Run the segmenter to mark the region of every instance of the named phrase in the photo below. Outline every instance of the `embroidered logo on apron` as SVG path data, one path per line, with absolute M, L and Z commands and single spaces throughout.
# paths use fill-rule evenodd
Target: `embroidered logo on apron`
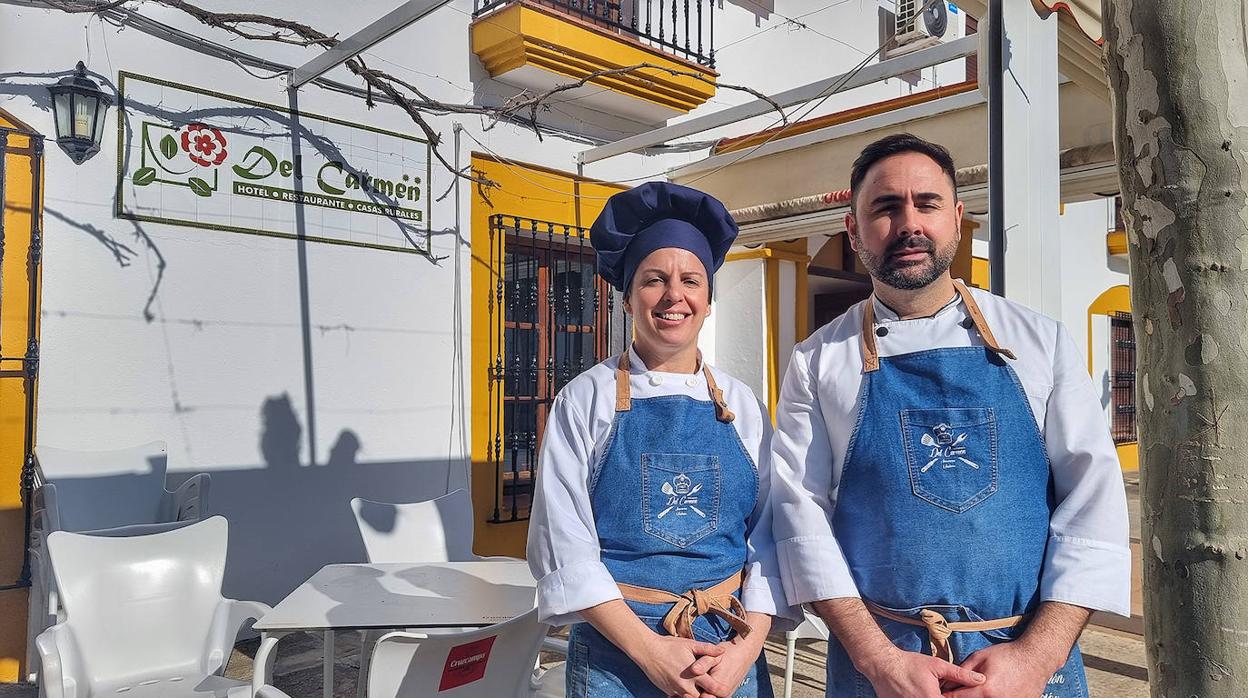
M 680 548 L 687 548 L 717 529 L 721 489 L 720 461 L 717 456 L 705 454 L 641 453 L 642 493 L 642 517 L 646 533 Z
M 978 464 L 966 458 L 967 448 L 963 443 L 968 436 L 968 432 L 963 432 L 954 437 L 952 426 L 943 423 L 931 428 L 930 433 L 924 433 L 921 438 L 922 445 L 930 448 L 929 459 L 919 471 L 925 473 L 938 463 L 945 469 L 956 468 L 960 462 L 976 469 L 981 468 Z
M 937 507 L 956 513 L 966 512 L 998 491 L 997 426 L 992 408 L 900 409 L 900 418 L 908 472 L 912 493 L 917 497 Z
M 670 514 L 685 516 L 691 512 L 705 519 L 707 514 L 697 506 L 699 500 L 697 495 L 702 489 L 702 483 L 694 485 L 686 474 L 681 473 L 669 482 L 663 483 L 661 491 L 668 496 L 667 506 L 659 512 L 656 518 L 661 519 Z

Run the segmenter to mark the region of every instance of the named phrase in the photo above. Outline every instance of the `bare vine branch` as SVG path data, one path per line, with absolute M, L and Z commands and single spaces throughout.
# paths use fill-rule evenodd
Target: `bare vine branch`
M 440 151 L 441 135 L 426 119 L 426 115 L 469 114 L 491 119 L 489 128 L 500 122 L 527 122 L 540 141 L 544 139 L 539 114 L 556 95 L 583 87 L 592 82 L 627 75 L 638 75 L 644 80 L 653 81 L 656 73 L 695 79 L 725 89 L 744 92 L 769 103 L 785 125 L 789 121 L 781 105 L 757 90 L 744 86 L 719 83 L 700 72 L 647 63 L 590 72 L 578 80 L 557 86 L 538 94 L 520 93 L 498 107 L 444 102 L 430 97 L 413 84 L 384 71 L 368 67 L 362 58 L 357 56 L 346 61 L 344 66 L 365 83 L 370 92 L 376 90 L 404 111 L 422 132 L 438 162 L 449 172 L 483 187 L 495 187 L 499 185 L 477 173 L 457 170 Z M 328 49 L 338 45 L 340 39 L 301 22 L 257 13 L 214 12 L 186 0 L 42 0 L 45 6 L 68 13 L 102 13 L 128 4 L 139 5 L 150 3 L 182 11 L 202 24 L 249 40 Z M 365 102 L 370 109 L 376 106 L 369 97 Z M 527 120 L 519 116 L 527 112 Z

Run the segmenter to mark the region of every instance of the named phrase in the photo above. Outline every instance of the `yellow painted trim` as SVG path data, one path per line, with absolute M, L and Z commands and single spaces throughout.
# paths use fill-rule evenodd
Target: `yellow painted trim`
M 1110 315 L 1117 312 L 1131 313 L 1130 287 L 1126 285 L 1117 285 L 1110 288 L 1100 294 L 1090 305 L 1087 312 L 1087 357 L 1089 374 L 1091 375 L 1094 368 L 1092 360 L 1093 353 L 1092 338 L 1092 331 L 1093 315 Z
M 683 72 L 675 75 L 665 70 L 646 68 L 611 76 L 593 77 L 590 83 L 686 114 L 716 94 L 718 74 L 709 68 L 676 57 L 547 7 L 521 0 L 474 21 L 470 28 L 472 49 L 492 77 L 498 78 L 516 69 L 531 66 L 578 81 L 596 72 L 646 64 Z
M 764 261 L 766 312 L 766 354 L 767 402 L 769 413 L 774 424 L 779 394 L 779 374 L 780 310 L 779 305 L 780 259 L 776 257 L 769 257 Z
M 32 201 L 34 153 L 31 136 L 12 132 L 8 138 L 9 151 L 5 157 L 4 201 L 0 203 L 0 214 L 3 218 L 4 251 L 0 273 L 0 347 L 8 348 L 5 354 L 19 356 L 24 353 L 28 338 L 29 262 L 32 215 L 42 228 L 42 201 Z M 24 513 L 20 495 L 20 477 L 24 456 L 26 386 L 19 362 L 6 362 L 0 369 L 0 584 L 13 583 L 20 575 L 24 542 Z M 28 591 L 20 589 L 0 592 L 0 664 L 0 682 L 16 682 L 25 672 Z M 0 109 L 0 127 L 37 133 L 25 124 Z M 37 315 L 34 333 L 38 338 L 39 328 Z M 37 278 L 36 295 L 41 292 Z
M 1094 314 L 1108 315 L 1117 312 L 1131 312 L 1130 286 L 1126 285 L 1117 285 L 1104 290 L 1090 305 L 1088 311 L 1089 315 Z
M 990 288 L 989 283 L 989 263 L 988 259 L 979 257 L 973 257 L 971 261 L 971 278 L 970 282 L 972 286 L 986 290 Z
M 1139 453 L 1138 442 L 1124 442 L 1115 446 L 1120 464 L 1120 469 L 1125 472 L 1139 471 Z
M 794 262 L 800 264 L 808 264 L 811 259 L 810 255 L 769 247 L 761 247 L 759 248 L 730 252 L 725 256 L 725 261 L 738 261 L 756 259 L 774 259 Z
M 491 244 L 490 217 L 495 214 L 513 215 L 566 225 L 588 227 L 597 216 L 607 197 L 625 188 L 543 167 L 501 160 L 478 153 L 472 153 L 472 172 L 500 185 L 489 190 L 474 186 L 471 204 L 471 323 L 470 330 L 472 495 L 475 521 L 474 550 L 481 555 L 525 556 L 527 523 L 488 524 L 493 513 L 496 477 L 489 459 L 490 414 L 500 406 L 501 395 L 491 400 L 489 389 L 489 369 L 495 358 L 491 351 L 491 336 L 497 337 L 496 328 L 491 325 L 490 305 L 501 270 L 501 262 Z
M 1128 239 L 1125 230 L 1112 230 L 1107 233 L 1106 242 L 1108 253 L 1113 256 L 1120 256 L 1128 254 Z

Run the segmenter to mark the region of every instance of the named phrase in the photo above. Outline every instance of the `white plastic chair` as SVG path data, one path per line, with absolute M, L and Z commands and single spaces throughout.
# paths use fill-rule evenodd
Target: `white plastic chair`
M 474 554 L 472 548 L 474 525 L 471 498 L 466 489 L 458 489 L 434 499 L 411 503 L 385 503 L 356 497 L 350 501 L 365 548 L 369 563 L 452 562 L 486 559 Z M 363 631 L 361 643 L 359 697 L 365 696 L 363 677 L 367 675 L 373 653 L 370 649 L 382 635 L 382 631 Z
M 828 640 L 829 632 L 824 622 L 817 616 L 803 609 L 804 620 L 796 629 L 785 632 L 786 646 L 786 654 L 784 676 L 784 698 L 791 698 L 792 691 L 796 644 L 797 639 L 813 639 Z
M 271 609 L 263 603 L 235 601 L 221 597 L 221 584 L 225 566 L 228 529 L 226 519 L 218 516 L 171 531 L 131 537 L 100 537 L 57 531 L 47 537 L 47 548 L 60 588 L 66 619 L 45 631 L 35 640 L 43 668 L 42 689 L 46 698 L 94 698 L 123 695 L 127 698 L 233 698 L 250 695 L 250 685 L 221 676 L 243 623 L 261 617 Z
M 165 489 L 167 459 L 164 441 L 154 441 L 134 447 L 104 451 L 78 451 L 41 446 L 36 449 L 36 475 L 38 486 L 33 508 L 46 511 L 47 531 L 60 530 L 75 532 L 98 531 L 138 524 L 153 524 L 199 520 L 206 509 L 210 477 L 206 474 L 197 474 L 172 492 Z
M 440 562 L 469 561 L 477 559 L 472 550 L 474 525 L 471 498 L 466 490 L 459 489 L 431 500 L 412 503 L 383 503 L 356 497 L 350 501 L 370 563 L 408 562 Z
M 32 529 L 30 543 L 32 586 L 29 596 L 27 659 L 29 679 L 35 680 L 39 671 L 33 639 L 60 618 L 55 580 L 46 568 L 45 538 L 54 531 L 67 531 L 106 536 L 131 536 L 170 530 L 201 519 L 206 511 L 210 477 L 203 473 L 193 476 L 172 492 L 165 488 L 167 458 L 164 441 L 154 441 L 139 446 L 107 451 L 78 451 L 41 446 L 36 451 L 36 487 L 32 499 Z
M 537 613 L 535 609 L 506 622 L 485 628 L 464 632 L 437 635 L 397 632 L 385 634 L 376 643 L 367 677 L 367 697 L 372 698 L 411 698 L 437 695 L 441 698 L 528 698 L 541 694 L 543 681 L 534 677 L 533 667 L 548 626 L 537 621 Z M 290 698 L 283 692 L 266 684 L 256 694 L 256 698 Z M 557 676 L 562 681 L 562 672 L 549 671 L 541 678 Z

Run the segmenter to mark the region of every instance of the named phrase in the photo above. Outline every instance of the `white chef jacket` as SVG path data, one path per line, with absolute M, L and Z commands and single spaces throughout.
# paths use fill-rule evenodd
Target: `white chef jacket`
M 591 465 L 601 459 L 615 414 L 615 375 L 619 357 L 612 357 L 574 378 L 555 396 L 545 428 L 528 536 L 527 559 L 537 581 L 538 619 L 553 626 L 581 622 L 580 611 L 623 596 L 602 561 L 588 487 Z M 712 372 L 730 410 L 737 416 L 732 423 L 758 470 L 759 493 L 747 532 L 747 577 L 740 597 L 746 610 L 797 619 L 797 610 L 788 609 L 779 577 L 771 526 L 769 443 L 772 427 L 766 411 L 746 384 L 712 367 Z M 649 371 L 630 348 L 630 386 L 633 399 L 682 394 L 709 403 L 710 397 L 700 365 L 694 374 Z M 782 621 L 776 628 L 791 627 Z
M 972 287 L 971 291 L 998 343 L 1018 357 L 1009 363 L 1018 376 L 1045 441 L 1056 497 L 1042 572 L 1039 598 L 1130 616 L 1130 575 L 1129 522 L 1119 462 L 1083 356 L 1061 323 L 1007 300 Z M 863 360 L 861 341 L 864 300 L 796 346 L 783 383 L 772 442 L 774 531 L 785 592 L 791 605 L 859 595 L 832 525 L 844 460 L 858 412 Z M 977 332 L 962 325 L 970 317 L 961 301 L 952 301 L 932 317 L 905 320 L 875 299 L 876 326 L 888 327 L 887 335 L 875 338 L 881 358 L 937 348 L 983 346 Z

